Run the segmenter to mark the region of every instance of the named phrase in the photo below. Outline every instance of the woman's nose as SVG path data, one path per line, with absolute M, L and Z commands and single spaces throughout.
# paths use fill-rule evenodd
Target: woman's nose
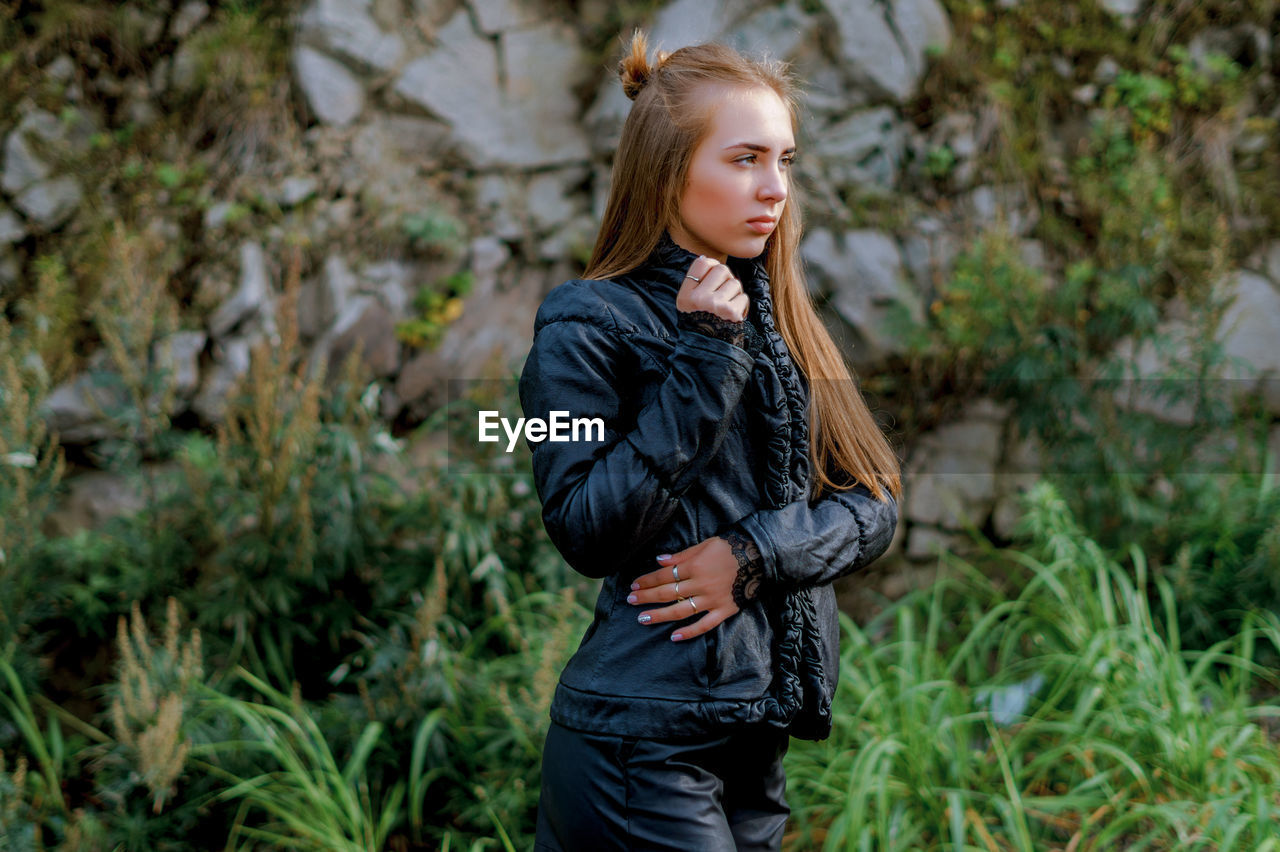
M 758 188 L 758 197 L 762 200 L 777 202 L 785 200 L 787 193 L 787 175 L 779 168 L 767 169 Z

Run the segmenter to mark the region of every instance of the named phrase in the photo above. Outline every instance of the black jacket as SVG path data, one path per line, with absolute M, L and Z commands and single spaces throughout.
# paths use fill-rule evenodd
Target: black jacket
M 570 280 L 551 290 L 536 315 L 534 340 L 520 379 L 519 392 L 525 417 L 601 418 L 605 424 L 604 441 L 531 442 L 534 475 L 548 535 L 574 570 L 603 581 L 592 622 L 560 678 L 549 713 L 558 724 L 582 730 L 650 737 L 707 734 L 731 725 L 762 723 L 788 729 L 796 738 L 823 739 L 831 732 L 830 707 L 838 676 L 838 622 L 832 581 L 871 562 L 888 548 L 898 518 L 896 502 L 875 500 L 863 485 L 810 502 L 808 387 L 775 326 L 763 258 L 727 260 L 750 299 L 755 345 L 739 345 L 695 326 L 675 305 L 676 294 L 695 256 L 664 235 L 644 266 L 609 280 Z M 640 625 L 636 616 L 646 608 L 626 603 L 632 580 L 657 569 L 656 554 L 677 552 L 732 527 L 754 539 L 764 563 L 760 595 L 703 636 L 672 643 L 670 633 L 706 614 L 660 624 Z

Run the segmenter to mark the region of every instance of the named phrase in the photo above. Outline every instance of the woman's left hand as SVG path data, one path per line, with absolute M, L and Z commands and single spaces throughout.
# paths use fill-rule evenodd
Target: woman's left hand
M 709 631 L 739 610 L 732 596 L 732 589 L 738 570 L 738 563 L 725 539 L 713 536 L 676 554 L 658 556 L 657 560 L 663 567 L 637 578 L 628 597 L 628 603 L 642 605 L 675 601 L 672 605 L 642 611 L 637 615 L 641 623 L 653 625 L 687 618 L 696 612 L 703 614 L 702 618 L 683 627 L 671 635 L 673 642 L 688 639 Z

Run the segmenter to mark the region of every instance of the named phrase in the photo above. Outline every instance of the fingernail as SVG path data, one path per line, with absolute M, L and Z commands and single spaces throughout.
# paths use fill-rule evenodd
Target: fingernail
M 683 635 L 679 633 L 676 633 L 671 636 L 672 641 L 679 641 L 683 639 Z
M 633 590 L 637 590 L 639 587 L 638 581 L 632 583 L 630 587 L 632 591 Z
M 663 554 L 656 557 L 657 561 L 665 561 L 669 560 L 673 558 L 670 554 Z
M 627 603 L 633 603 L 633 604 L 637 602 L 637 596 L 633 594 L 627 596 Z
M 651 615 L 647 614 L 643 614 L 638 617 L 638 621 L 643 624 L 648 624 L 651 620 Z

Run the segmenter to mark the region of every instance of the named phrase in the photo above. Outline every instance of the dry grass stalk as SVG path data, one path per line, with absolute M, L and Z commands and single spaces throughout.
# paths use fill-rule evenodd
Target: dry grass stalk
M 161 811 L 184 768 L 190 745 L 182 730 L 186 707 L 194 685 L 204 679 L 200 632 L 194 629 L 188 641 L 181 641 L 179 612 L 176 600 L 169 597 L 163 642 L 158 648 L 153 645 L 138 603 L 134 601 L 130 619 L 119 618 L 116 642 L 120 656 L 116 693 L 111 703 L 110 714 L 118 740 L 136 753 L 137 768 L 153 797 L 153 809 L 157 814 Z

